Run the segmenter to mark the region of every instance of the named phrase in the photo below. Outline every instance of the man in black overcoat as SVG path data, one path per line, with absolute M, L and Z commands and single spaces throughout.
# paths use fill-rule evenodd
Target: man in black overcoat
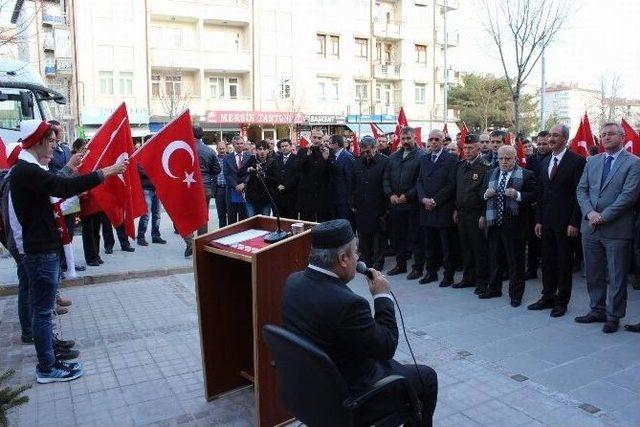
M 314 128 L 311 133 L 311 146 L 307 148 L 299 148 L 297 153 L 298 181 L 297 207 L 300 213 L 300 219 L 315 222 L 321 222 L 333 218 L 334 207 L 333 182 L 334 169 L 329 146 L 324 140 L 324 132 L 318 128 Z
M 281 217 L 294 219 L 298 219 L 298 212 L 296 206 L 298 185 L 299 171 L 297 167 L 297 157 L 291 152 L 292 144 L 290 139 L 283 139 L 278 142 L 278 152 L 274 157 L 274 161 L 271 166 L 271 173 L 275 188 L 275 199 Z

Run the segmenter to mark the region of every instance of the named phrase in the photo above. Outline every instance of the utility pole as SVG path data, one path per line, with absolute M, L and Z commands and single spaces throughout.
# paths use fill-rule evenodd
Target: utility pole
M 541 89 L 540 102 L 540 124 L 539 128 L 540 131 L 545 130 L 545 94 L 546 90 L 545 71 L 545 49 L 544 46 L 542 50 L 541 63 Z
M 448 0 L 444 0 L 444 22 L 443 26 L 444 36 L 444 92 L 443 113 L 444 123 L 448 123 L 448 37 L 447 24 L 448 4 Z

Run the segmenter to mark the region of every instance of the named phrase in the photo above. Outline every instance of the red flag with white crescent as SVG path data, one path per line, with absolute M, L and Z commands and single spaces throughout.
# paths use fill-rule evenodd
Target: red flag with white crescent
M 640 155 L 640 136 L 636 130 L 632 128 L 626 120 L 622 118 L 621 124 L 625 132 L 625 149 L 635 155 Z
M 193 136 L 191 120 L 189 110 L 186 110 L 176 118 L 163 127 L 160 131 L 138 150 L 135 156 L 155 186 L 157 195 L 181 236 L 186 237 L 208 222 L 208 211 L 205 205 L 205 193 L 201 176 L 198 152 Z

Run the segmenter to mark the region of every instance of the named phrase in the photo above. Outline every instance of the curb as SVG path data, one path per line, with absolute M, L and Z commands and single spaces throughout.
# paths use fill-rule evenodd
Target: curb
M 65 288 L 91 285 L 96 284 L 100 284 L 144 278 L 160 277 L 178 274 L 190 273 L 194 271 L 192 266 L 166 268 L 147 270 L 138 270 L 123 272 L 103 274 L 104 275 L 93 275 L 83 276 L 76 278 L 63 280 L 60 287 Z M 6 296 L 17 295 L 18 291 L 18 283 L 0 286 L 0 296 Z

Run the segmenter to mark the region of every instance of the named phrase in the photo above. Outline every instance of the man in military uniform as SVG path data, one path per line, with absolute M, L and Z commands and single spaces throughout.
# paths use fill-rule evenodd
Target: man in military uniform
M 456 210 L 454 214 L 454 220 L 457 224 L 459 237 L 462 243 L 464 267 L 463 277 L 461 281 L 452 285 L 453 288 L 476 287 L 475 293 L 480 294 L 485 292 L 488 285 L 489 276 L 488 243 L 484 232 L 480 227 L 480 219 L 483 215 L 484 204 L 483 193 L 485 176 L 490 167 L 487 161 L 481 154 L 482 143 L 477 134 L 468 134 L 464 143 L 464 152 L 465 160 L 458 164 L 456 176 Z

